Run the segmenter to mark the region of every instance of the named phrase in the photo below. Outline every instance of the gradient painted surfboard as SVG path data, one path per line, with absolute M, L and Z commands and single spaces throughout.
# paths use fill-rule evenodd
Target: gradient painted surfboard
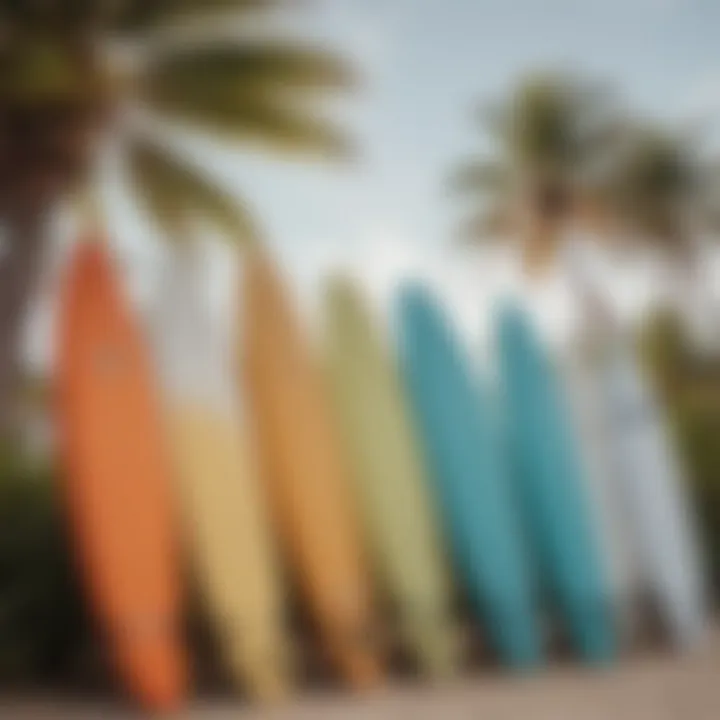
M 147 710 L 162 711 L 178 708 L 186 696 L 186 658 L 181 636 L 181 588 L 170 460 L 165 447 L 157 390 L 144 343 L 123 295 L 113 263 L 102 243 L 91 239 L 78 245 L 71 260 L 62 302 L 57 371 L 58 395 L 58 425 L 67 477 L 66 490 L 70 520 L 87 594 L 101 629 L 110 644 L 118 672 L 130 692 Z
M 425 670 L 433 675 L 448 675 L 457 662 L 457 636 L 451 616 L 452 594 L 446 558 L 435 513 L 428 492 L 426 474 L 396 368 L 357 287 L 348 278 L 336 277 L 328 283 L 325 299 L 325 362 L 331 392 L 350 464 L 350 475 L 378 576 L 399 620 L 400 633 Z
M 422 436 L 431 473 L 432 486 L 444 516 L 444 526 L 450 540 L 457 567 L 477 612 L 483 619 L 490 639 L 504 661 L 518 667 L 538 663 L 541 656 L 532 585 L 521 539 L 521 532 L 501 454 L 499 441 L 488 401 L 445 317 L 438 305 L 422 286 L 414 284 L 402 288 L 398 301 L 400 355 L 404 378 Z
M 166 388 L 165 416 L 179 497 L 182 501 L 184 524 L 198 586 L 221 648 L 237 683 L 259 700 L 273 700 L 288 693 L 287 640 L 284 627 L 282 594 L 264 494 L 253 456 L 253 447 L 234 388 L 233 360 L 214 325 L 207 304 L 207 289 L 202 282 L 203 258 L 201 245 L 190 246 L 189 241 L 172 248 L 160 286 L 153 335 L 159 367 Z
M 606 582 L 594 528 L 591 521 L 575 442 L 568 423 L 567 408 L 554 372 L 526 313 L 516 304 L 507 301 L 500 310 L 498 320 L 498 349 L 506 409 L 510 451 L 515 463 L 514 474 L 516 488 L 523 508 L 528 535 L 535 554 L 544 587 L 554 608 L 559 611 L 574 643 L 584 657 L 592 661 L 607 661 L 614 656 L 616 641 L 612 618 L 611 591 Z

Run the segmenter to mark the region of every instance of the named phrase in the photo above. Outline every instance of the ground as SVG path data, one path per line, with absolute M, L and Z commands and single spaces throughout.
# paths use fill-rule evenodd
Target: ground
M 309 694 L 271 711 L 254 709 L 244 704 L 225 701 L 197 701 L 179 717 L 183 720 L 355 720 L 518 720 L 530 717 L 534 720 L 716 720 L 720 717 L 720 632 L 718 628 L 706 647 L 691 656 L 658 655 L 628 659 L 612 668 L 595 670 L 574 666 L 556 667 L 522 678 L 496 673 L 481 673 L 433 687 L 416 684 L 392 684 L 368 696 L 358 697 L 345 694 Z M 0 720 L 136 720 L 143 716 L 107 702 L 34 698 L 27 700 L 0 700 Z

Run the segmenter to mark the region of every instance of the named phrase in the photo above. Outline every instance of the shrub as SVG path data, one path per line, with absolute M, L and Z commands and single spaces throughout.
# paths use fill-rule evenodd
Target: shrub
M 716 597 L 720 596 L 720 356 L 695 356 L 683 340 L 682 329 L 675 317 L 664 314 L 656 316 L 648 325 L 643 338 L 644 355 L 666 407 L 689 479 L 694 507 L 699 516 Z
M 6 686 L 44 681 L 63 670 L 78 645 L 83 625 L 82 612 L 51 466 L 47 461 L 29 458 L 5 446 L 0 452 L 0 683 Z

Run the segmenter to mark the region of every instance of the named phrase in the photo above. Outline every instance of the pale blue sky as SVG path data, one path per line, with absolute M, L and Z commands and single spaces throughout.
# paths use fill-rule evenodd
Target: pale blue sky
M 475 103 L 504 90 L 522 73 L 542 67 L 568 67 L 615 81 L 635 106 L 666 115 L 677 115 L 720 104 L 720 51 L 716 40 L 720 21 L 720 3 L 708 0 L 323 0 L 306 23 L 336 46 L 355 56 L 366 77 L 366 89 L 352 101 L 354 124 L 363 155 L 357 166 L 344 170 L 292 165 L 241 156 L 221 170 L 254 202 L 273 243 L 292 252 L 320 243 L 360 243 L 376 233 L 389 233 L 417 243 L 440 243 L 446 240 L 454 208 L 442 194 L 441 181 L 452 161 L 480 144 L 468 114 Z

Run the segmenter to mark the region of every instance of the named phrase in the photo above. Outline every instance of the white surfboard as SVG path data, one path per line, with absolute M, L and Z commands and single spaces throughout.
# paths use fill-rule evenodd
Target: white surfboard
M 664 419 L 631 348 L 619 340 L 610 348 L 602 372 L 604 402 L 604 421 L 609 437 L 611 471 L 615 476 L 627 510 L 628 524 L 651 602 L 655 605 L 675 644 L 684 648 L 693 646 L 702 639 L 707 619 L 706 584 L 696 525 L 685 489 L 685 480 Z
M 630 599 L 642 594 L 654 607 L 677 647 L 691 647 L 701 640 L 707 619 L 706 582 L 697 529 L 685 487 L 686 481 L 663 414 L 642 371 L 634 344 L 623 332 L 615 308 L 599 289 L 589 248 L 594 244 L 577 239 L 567 247 L 565 256 L 584 320 L 584 341 L 593 340 L 596 353 L 593 366 L 587 365 L 586 400 L 588 387 L 595 409 L 585 408 L 593 414 L 597 452 L 588 454 L 597 480 L 604 476 L 611 491 L 604 494 L 612 498 L 612 509 L 606 518 L 616 520 L 612 531 L 618 541 L 618 550 L 607 549 L 617 567 L 627 561 L 626 588 L 631 592 Z

